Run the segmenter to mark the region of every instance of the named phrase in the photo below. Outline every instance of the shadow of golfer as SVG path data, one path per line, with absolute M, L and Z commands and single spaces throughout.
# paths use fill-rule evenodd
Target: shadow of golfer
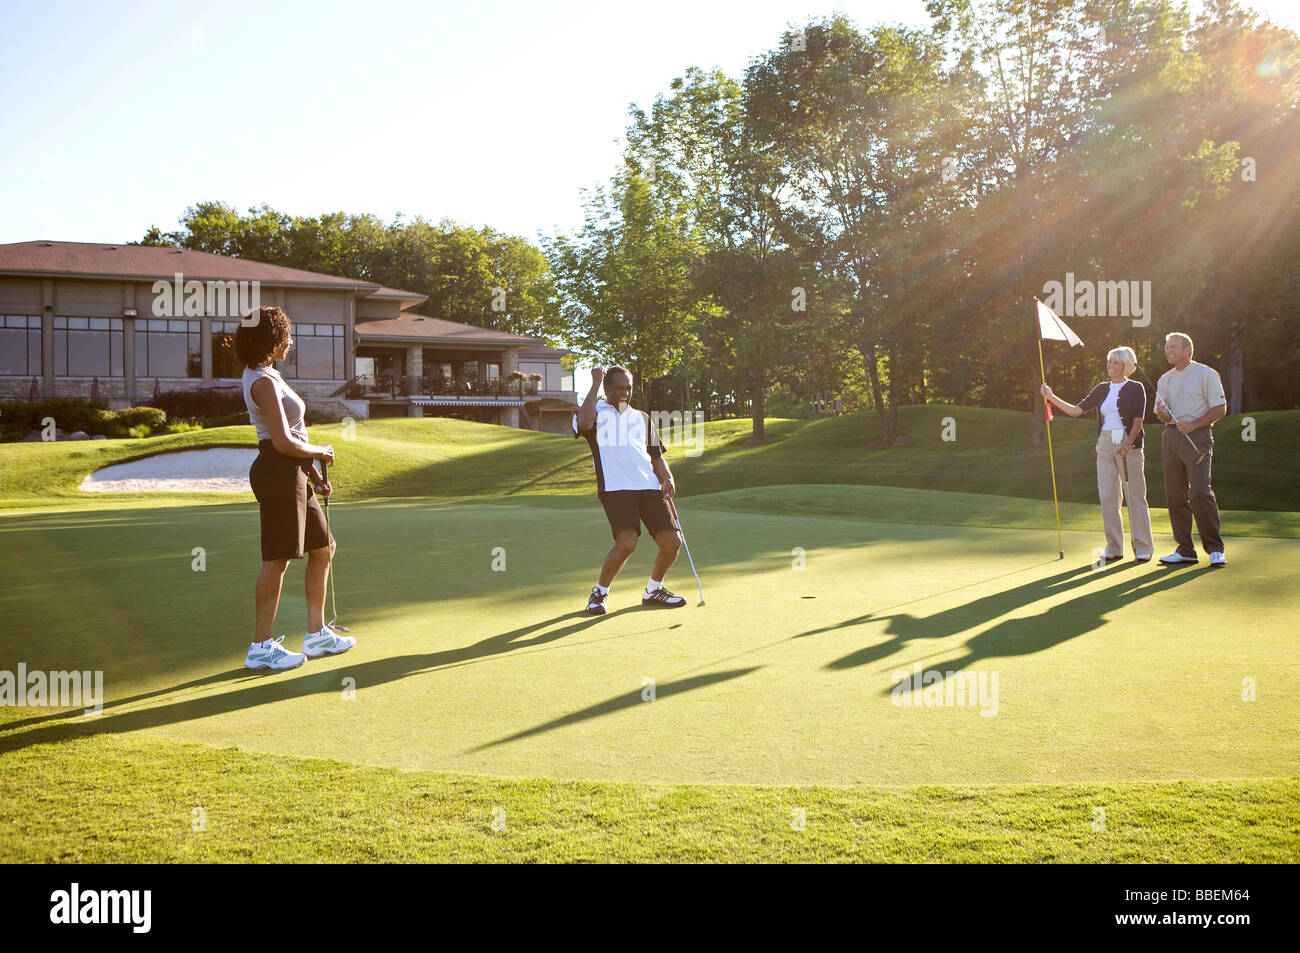
M 349 677 L 357 689 L 364 689 L 437 669 L 491 658 L 526 648 L 545 645 L 581 631 L 611 616 L 636 610 L 627 607 L 605 616 L 590 616 L 582 609 L 495 635 L 468 646 L 429 653 L 386 657 L 350 666 L 310 672 L 311 663 L 293 672 L 250 672 L 242 668 L 186 683 L 176 689 L 191 688 L 201 684 L 216 684 L 246 675 L 252 676 L 250 687 L 189 699 L 184 699 L 145 709 L 112 714 L 105 705 L 105 713 L 90 719 L 76 711 L 48 717 L 58 722 L 24 731 L 13 731 L 14 724 L 0 727 L 0 754 L 33 745 L 109 733 L 124 733 L 219 715 L 309 695 L 343 690 L 342 678 Z M 112 703 L 114 708 L 176 690 L 157 690 Z M 548 627 L 567 620 L 578 620 L 556 628 Z M 629 637 L 639 632 L 628 632 L 613 637 Z
M 243 678 L 250 680 L 258 680 L 263 673 L 246 669 L 237 669 L 214 674 L 171 687 L 158 689 L 129 697 L 110 701 L 103 701 L 102 711 L 132 704 L 152 698 L 186 691 L 199 689 Z M 19 730 L 41 723 L 76 717 L 84 717 L 82 710 L 74 707 L 72 711 L 64 710 L 39 716 L 35 716 L 0 724 L 0 732 Z
M 1096 630 L 1106 624 L 1109 613 L 1149 596 L 1168 591 L 1198 578 L 1195 574 L 1162 573 L 1130 578 L 1100 591 L 1083 594 L 1032 616 L 1005 620 L 970 639 L 965 646 L 966 654 L 947 661 L 927 663 L 927 670 L 939 672 L 942 680 L 945 673 L 963 670 L 984 659 L 1025 655 L 1046 650 Z M 881 694 L 890 696 L 892 688 L 883 688 Z M 910 671 L 904 686 L 910 686 L 912 680 Z
M 1135 564 L 1129 563 L 1124 566 L 1094 571 L 1090 565 L 1076 568 L 1029 582 L 1014 588 L 997 592 L 928 616 L 919 617 L 904 613 L 888 614 L 870 613 L 803 634 L 810 635 L 872 622 L 889 621 L 886 633 L 892 637 L 886 641 L 865 647 L 827 664 L 827 669 L 845 669 L 881 660 L 900 650 L 909 642 L 921 639 L 943 639 L 982 625 L 1034 602 L 1097 580 L 1099 573 L 1113 574 L 1132 568 Z
M 464 753 L 471 754 L 559 728 L 648 703 L 649 699 L 642 693 L 646 690 L 639 688 L 577 711 L 502 738 L 476 746 Z M 744 676 L 758 670 L 761 666 L 705 674 L 658 684 L 653 697 L 655 701 L 671 696 Z

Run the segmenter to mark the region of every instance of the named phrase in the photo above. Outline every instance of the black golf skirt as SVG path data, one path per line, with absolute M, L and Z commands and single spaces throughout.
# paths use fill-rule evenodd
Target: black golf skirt
M 260 508 L 262 560 L 266 561 L 302 558 L 306 552 L 328 546 L 331 541 L 324 515 L 308 477 L 311 460 L 289 457 L 275 450 L 271 440 L 259 441 L 259 453 L 250 467 L 249 481 Z

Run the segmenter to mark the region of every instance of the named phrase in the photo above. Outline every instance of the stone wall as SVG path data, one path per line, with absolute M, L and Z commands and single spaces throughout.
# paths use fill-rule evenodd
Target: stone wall
M 365 416 L 364 412 L 359 414 L 355 405 L 364 402 L 350 401 L 329 397 L 343 382 L 300 383 L 290 380 L 289 385 L 307 401 L 309 409 L 339 416 Z M 56 377 L 54 383 L 54 394 L 41 387 L 41 398 L 90 398 L 93 382 L 92 378 L 70 378 Z M 132 405 L 126 398 L 126 381 L 121 378 L 99 378 L 99 395 L 113 409 L 121 409 Z M 31 391 L 31 378 L 11 378 L 0 378 L 0 400 L 29 400 Z M 201 382 L 197 379 L 182 380 L 160 380 L 159 389 L 164 392 L 192 390 Z M 153 394 L 153 379 L 138 379 L 136 386 L 135 405 L 147 405 Z

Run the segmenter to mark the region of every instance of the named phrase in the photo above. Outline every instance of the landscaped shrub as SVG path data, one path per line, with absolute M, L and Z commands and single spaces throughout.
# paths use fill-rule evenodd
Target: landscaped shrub
M 103 435 L 109 437 L 125 437 L 130 435 L 131 427 L 146 427 L 146 433 L 159 429 L 165 424 L 166 416 L 160 409 L 151 407 L 133 407 L 120 410 L 95 409 L 83 427 L 75 429 L 82 429 L 92 435 Z
M 150 405 L 162 409 L 170 420 L 181 420 L 225 417 L 239 411 L 246 412 L 243 396 L 241 390 L 194 390 L 163 393 L 149 401 Z
M 140 406 L 123 409 L 115 412 L 117 422 L 127 428 L 138 425 L 146 425 L 153 429 L 159 429 L 166 423 L 167 415 L 165 411 L 153 406 Z
M 83 430 L 92 434 L 91 426 L 100 419 L 98 414 L 107 410 L 107 400 L 92 401 L 78 398 L 51 398 L 32 402 L 6 402 L 0 405 L 0 430 L 15 435 L 13 439 L 21 439 L 30 432 L 41 428 L 43 419 L 50 416 L 54 419 L 56 427 L 68 432 Z
M 189 420 L 177 420 L 169 422 L 165 428 L 166 432 L 170 434 L 185 433 L 196 431 L 200 431 L 204 429 L 204 425 L 196 420 L 193 419 Z
M 203 417 L 197 418 L 197 422 L 204 428 L 210 428 L 242 425 L 246 426 L 250 425 L 249 415 L 246 409 L 218 417 Z

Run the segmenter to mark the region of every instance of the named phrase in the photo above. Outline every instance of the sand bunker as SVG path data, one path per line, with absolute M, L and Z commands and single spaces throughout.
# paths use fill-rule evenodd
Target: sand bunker
M 79 487 L 84 492 L 201 492 L 244 493 L 251 492 L 248 476 L 249 467 L 257 455 L 257 449 L 212 448 L 161 454 L 136 461 L 108 466 L 86 476 Z

